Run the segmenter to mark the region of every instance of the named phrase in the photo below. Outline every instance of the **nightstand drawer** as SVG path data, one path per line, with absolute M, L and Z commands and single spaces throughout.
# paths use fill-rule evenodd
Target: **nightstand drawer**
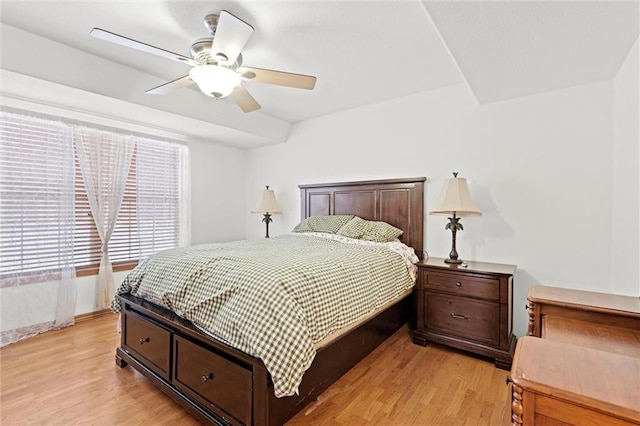
M 425 289 L 440 291 L 455 295 L 479 298 L 498 301 L 500 298 L 500 288 L 499 281 L 495 279 L 475 277 L 462 274 L 448 273 L 447 274 L 423 270 L 421 278 L 425 284 Z
M 425 317 L 427 330 L 460 337 L 479 342 L 495 345 L 499 344 L 500 320 L 499 303 L 488 302 L 426 292 L 426 307 Z

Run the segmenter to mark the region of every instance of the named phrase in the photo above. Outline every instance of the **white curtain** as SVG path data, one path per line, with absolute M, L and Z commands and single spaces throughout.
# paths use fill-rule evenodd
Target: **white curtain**
M 102 243 L 100 264 L 98 278 L 98 287 L 96 301 L 96 306 L 101 309 L 108 308 L 115 293 L 115 288 L 112 265 L 109 258 L 108 250 L 109 242 L 116 224 L 118 213 L 123 197 L 127 178 L 135 145 L 133 137 L 84 127 L 74 127 L 74 138 L 81 170 L 91 210 Z
M 77 296 L 76 270 L 74 263 L 75 213 L 75 168 L 71 129 L 67 124 L 57 123 L 65 127 L 65 136 L 66 142 L 64 152 L 64 159 L 65 167 L 61 171 L 64 190 L 61 191 L 64 207 L 59 217 L 59 249 L 61 254 L 60 259 L 61 266 L 60 271 L 60 278 L 56 306 L 56 316 L 54 322 L 54 330 L 74 324 Z
M 73 246 L 75 226 L 74 158 L 71 127 L 61 122 L 3 111 L 0 115 L 0 193 L 3 201 L 0 206 L 0 286 L 7 288 L 20 286 L 22 291 L 34 300 L 38 300 L 55 297 L 55 316 L 53 320 L 46 320 L 42 313 L 34 308 L 38 303 L 19 303 L 14 306 L 3 306 L 2 320 L 11 326 L 1 333 L 0 346 L 53 329 L 73 325 L 76 305 L 76 292 L 75 269 L 73 262 Z M 32 325 L 23 326 L 22 318 L 43 318 L 42 322 Z M 58 288 L 50 292 L 51 286 L 40 283 L 58 281 Z

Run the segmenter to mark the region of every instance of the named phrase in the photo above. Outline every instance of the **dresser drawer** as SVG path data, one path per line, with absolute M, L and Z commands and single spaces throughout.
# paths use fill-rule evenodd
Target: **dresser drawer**
M 424 313 L 426 321 L 426 329 L 430 331 L 439 332 L 449 335 L 456 336 L 483 343 L 495 345 L 499 344 L 500 321 L 499 303 L 490 302 L 425 292 L 426 304 L 426 312 Z
M 128 350 L 137 356 L 141 356 L 150 362 L 150 367 L 160 376 L 169 381 L 171 340 L 171 332 L 143 318 L 133 314 L 125 313 L 124 318 L 125 323 L 124 328 L 124 344 Z
M 426 290 L 435 290 L 445 292 L 456 295 L 479 298 L 498 301 L 500 298 L 500 287 L 498 279 L 484 278 L 476 277 L 462 274 L 448 273 L 441 273 L 423 270 L 421 278 Z
M 174 384 L 220 415 L 226 421 L 232 423 L 251 424 L 252 386 L 252 372 L 247 369 L 201 347 L 179 336 L 175 336 L 174 343 L 175 352 L 174 371 Z M 216 405 L 210 402 L 216 400 Z

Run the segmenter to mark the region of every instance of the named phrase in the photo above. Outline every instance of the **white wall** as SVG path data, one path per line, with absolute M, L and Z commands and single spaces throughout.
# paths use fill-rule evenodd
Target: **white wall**
M 1 309 L 0 318 L 0 331 L 6 331 L 53 321 L 55 317 L 55 308 L 59 282 L 44 282 L 40 283 L 4 288 L 0 288 L 0 305 Z M 77 292 L 77 298 L 76 315 L 96 311 L 95 303 L 97 288 L 96 276 L 76 278 Z M 113 275 L 117 284 L 121 283 L 127 272 L 118 272 Z
M 458 234 L 458 251 L 463 259 L 519 265 L 515 279 L 514 316 L 516 335 L 525 334 L 527 320 L 524 308 L 528 287 L 535 283 L 610 292 L 611 262 L 611 218 L 613 82 L 602 82 L 483 106 L 479 106 L 467 88 L 461 85 L 404 97 L 299 123 L 294 126 L 287 143 L 249 150 L 247 161 L 247 204 L 255 203 L 264 184 L 272 184 L 284 214 L 275 218 L 271 228 L 274 235 L 287 232 L 299 221 L 300 209 L 298 184 L 383 178 L 426 176 L 426 211 L 433 205 L 444 180 L 455 170 L 468 179 L 470 190 L 484 216 L 463 219 L 464 231 Z M 447 257 L 452 236 L 445 229 L 445 217 L 426 215 L 425 246 L 430 256 Z M 264 232 L 260 217 L 247 215 L 247 236 L 258 237 Z
M 639 84 L 640 77 L 639 66 L 639 41 L 636 42 L 614 80 L 614 135 L 613 142 L 612 223 L 611 276 L 612 292 L 616 293 L 636 296 L 640 295 L 640 275 L 639 271 L 640 255 L 639 241 L 640 229 L 640 209 L 639 205 L 640 179 L 640 142 L 639 119 L 640 115 L 639 102 L 640 93 Z
M 217 144 L 210 141 L 191 141 L 189 144 L 191 156 L 191 244 L 197 244 L 211 242 L 223 242 L 241 239 L 245 237 L 245 177 L 246 173 L 245 166 L 246 151 Z

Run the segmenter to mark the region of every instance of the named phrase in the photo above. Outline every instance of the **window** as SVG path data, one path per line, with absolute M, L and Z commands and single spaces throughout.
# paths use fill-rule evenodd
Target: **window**
M 71 133 L 69 127 L 62 123 L 3 113 L 0 122 L 0 277 L 27 278 L 23 275 L 38 273 L 44 278 L 44 274 L 59 271 L 67 262 L 70 252 L 68 244 L 73 228 L 73 149 L 70 143 Z
M 33 282 L 53 279 L 50 274 L 69 262 L 79 271 L 97 267 L 100 261 L 101 243 L 92 215 L 73 136 L 74 125 L 2 111 L 0 118 L 0 282 Z M 114 264 L 136 262 L 160 250 L 176 247 L 184 241 L 187 230 L 183 226 L 187 217 L 185 194 L 187 190 L 185 183 L 187 148 L 178 144 L 134 136 L 135 147 L 127 177 L 123 199 L 109 246 L 109 257 Z M 66 240 L 71 244 L 70 253 L 62 253 Z

